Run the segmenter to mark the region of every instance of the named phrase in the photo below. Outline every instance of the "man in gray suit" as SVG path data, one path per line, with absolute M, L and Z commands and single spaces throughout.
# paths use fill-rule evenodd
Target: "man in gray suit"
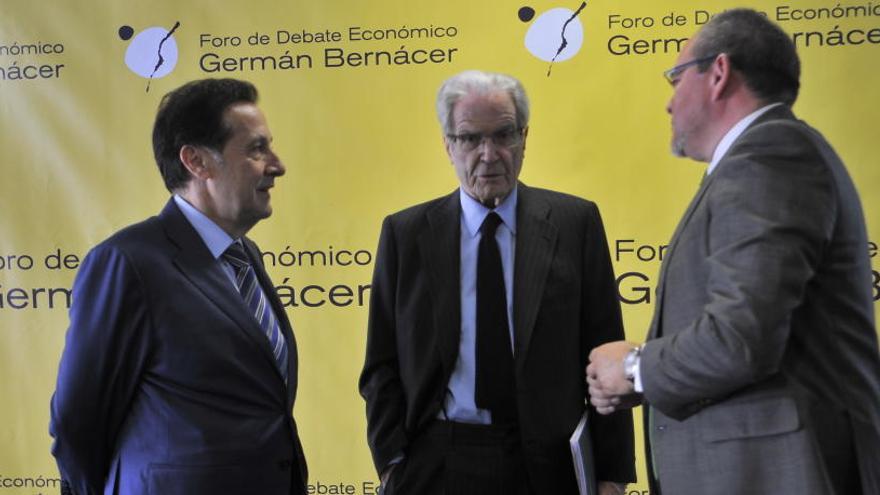
M 592 351 L 587 373 L 592 403 L 604 414 L 644 401 L 650 478 L 653 492 L 677 495 L 731 493 L 839 494 L 880 493 L 880 365 L 874 321 L 866 231 L 858 194 L 843 164 L 825 138 L 790 112 L 799 90 L 799 61 L 788 35 L 756 11 L 737 9 L 719 14 L 690 41 L 666 76 L 675 89 L 667 109 L 672 117 L 674 153 L 710 163 L 707 174 L 673 236 L 660 272 L 656 309 L 645 345 L 624 342 L 609 343 Z

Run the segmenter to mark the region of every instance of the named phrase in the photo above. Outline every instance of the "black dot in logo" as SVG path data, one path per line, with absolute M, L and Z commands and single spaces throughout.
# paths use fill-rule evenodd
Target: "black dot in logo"
M 518 15 L 519 19 L 523 22 L 528 22 L 532 20 L 535 14 L 535 10 L 532 8 L 527 6 L 523 6 L 518 11 Z
M 129 40 L 133 36 L 134 32 L 133 28 L 127 25 L 124 25 L 119 28 L 118 33 L 119 37 L 123 40 Z

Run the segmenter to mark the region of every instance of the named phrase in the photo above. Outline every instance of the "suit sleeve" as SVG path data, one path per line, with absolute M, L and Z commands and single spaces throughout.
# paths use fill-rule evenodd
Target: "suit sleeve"
M 707 192 L 709 217 L 705 241 L 708 249 L 706 286 L 707 298 L 699 317 L 689 326 L 647 344 L 640 364 L 646 399 L 669 417 L 684 419 L 711 403 L 777 372 L 789 340 L 792 313 L 803 301 L 806 286 L 813 277 L 831 234 L 837 212 L 830 172 L 819 151 L 802 126 L 790 123 L 754 132 L 730 153 Z M 686 260 L 698 264 L 704 260 Z
M 603 224 L 598 210 L 594 205 L 590 211 L 590 223 L 584 249 L 585 256 L 583 277 L 585 302 L 582 327 L 584 332 L 582 353 L 585 364 L 590 351 L 595 347 L 604 343 L 625 339 L 616 283 Z M 625 483 L 636 481 L 633 423 L 631 409 L 622 410 L 606 416 L 598 414 L 590 405 L 591 411 L 589 426 L 595 450 L 597 480 Z
M 51 401 L 50 433 L 54 438 L 52 453 L 56 458 L 62 478 L 75 494 L 84 495 L 103 493 L 109 471 L 115 443 L 129 405 L 138 385 L 147 354 L 147 327 L 149 322 L 143 290 L 136 274 L 123 253 L 119 250 L 105 245 L 95 248 L 84 260 L 73 287 L 73 299 L 65 347 L 61 358 L 56 389 Z
M 406 406 L 403 388 L 400 378 L 397 352 L 395 304 L 397 287 L 398 267 L 398 252 L 390 216 L 383 222 L 374 270 L 371 293 L 365 363 L 359 382 L 360 392 L 366 402 L 367 426 L 368 441 L 377 472 L 381 473 L 391 460 L 404 453 L 408 442 L 405 431 L 405 416 Z

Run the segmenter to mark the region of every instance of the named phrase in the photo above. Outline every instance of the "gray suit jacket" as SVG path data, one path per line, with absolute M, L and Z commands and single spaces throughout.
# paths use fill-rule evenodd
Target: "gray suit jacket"
M 645 424 L 660 488 L 667 494 L 754 493 L 838 494 L 843 482 L 861 478 L 863 493 L 880 493 L 880 371 L 864 217 L 856 191 L 841 160 L 823 137 L 782 106 L 764 113 L 734 143 L 716 169 L 704 180 L 673 235 L 660 274 L 656 310 L 641 362 L 644 395 L 654 415 Z

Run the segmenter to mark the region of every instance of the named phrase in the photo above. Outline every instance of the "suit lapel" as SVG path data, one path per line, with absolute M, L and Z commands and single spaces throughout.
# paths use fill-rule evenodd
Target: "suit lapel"
M 172 199 L 166 205 L 159 217 L 163 223 L 167 235 L 179 250 L 173 258 L 173 263 L 196 288 L 223 313 L 229 317 L 236 325 L 272 362 L 272 369 L 277 369 L 269 344 L 258 323 L 245 304 L 228 277 L 222 270 L 205 245 L 203 240 L 182 214 Z M 261 285 L 264 279 L 260 279 Z
M 678 224 L 673 234 L 668 247 L 665 258 L 661 265 L 658 281 L 655 309 L 649 330 L 648 339 L 656 338 L 660 336 L 659 324 L 661 320 L 661 315 L 663 308 L 663 299 L 665 286 L 666 272 L 673 255 L 682 231 L 689 221 L 695 210 L 702 200 L 707 190 L 712 179 L 712 175 L 705 176 L 699 187 Z
M 550 205 L 537 196 L 525 185 L 519 184 L 517 212 L 517 228 L 515 246 L 513 301 L 514 355 L 519 370 L 524 364 L 533 332 L 536 318 L 539 309 L 553 257 L 558 233 L 556 226 L 548 221 L 551 211 Z
M 451 375 L 458 353 L 461 324 L 460 289 L 460 213 L 459 191 L 456 191 L 442 200 L 438 205 L 426 213 L 428 228 L 422 231 L 418 238 L 420 255 L 430 280 L 429 286 L 432 290 L 434 324 L 440 333 L 439 341 L 442 366 L 446 377 Z

